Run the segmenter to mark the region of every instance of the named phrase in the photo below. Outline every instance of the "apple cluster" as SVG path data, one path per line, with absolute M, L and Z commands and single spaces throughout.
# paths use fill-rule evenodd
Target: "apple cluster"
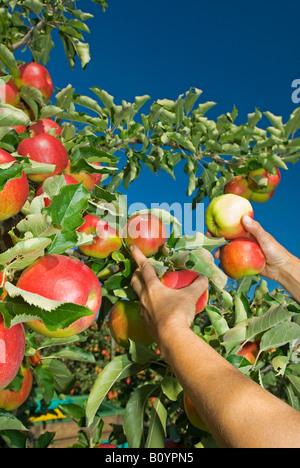
M 45 336 L 54 337 L 68 337 L 81 332 L 88 328 L 95 319 L 99 311 L 102 297 L 100 282 L 94 272 L 79 260 L 62 255 L 46 255 L 35 262 L 22 273 L 17 283 L 18 288 L 40 295 L 48 299 L 85 306 L 91 310 L 91 314 L 78 320 L 67 328 L 50 332 L 42 322 L 36 320 L 27 323 L 28 327 Z M 12 128 L 19 134 L 25 134 L 17 148 L 18 154 L 38 163 L 54 165 L 54 172 L 43 174 L 27 174 L 21 169 L 17 176 L 10 178 L 4 185 L 0 193 L 0 222 L 19 214 L 28 198 L 29 192 L 29 183 L 33 183 L 33 187 L 38 186 L 36 196 L 43 194 L 43 183 L 46 179 L 55 175 L 63 175 L 67 185 L 82 183 L 90 192 L 101 180 L 102 175 L 97 173 L 90 174 L 85 172 L 71 173 L 69 157 L 65 148 L 60 139 L 63 130 L 60 125 L 50 119 L 41 119 L 26 126 L 16 126 Z M 30 392 L 32 384 L 32 374 L 30 369 L 23 365 L 25 352 L 25 332 L 23 324 L 18 324 L 10 328 L 6 327 L 2 316 L 0 313 L 0 407 L 9 411 L 14 410 L 26 400 Z M 37 89 L 43 95 L 46 103 L 51 97 L 54 90 L 51 76 L 45 67 L 36 63 L 29 63 L 19 66 L 19 78 L 11 79 L 0 87 L 0 101 L 23 110 L 32 119 L 34 118 L 31 111 L 21 99 L 20 92 L 24 85 Z M 16 159 L 6 151 L 0 148 L 0 165 L 3 170 L 18 165 Z M 23 375 L 23 383 L 21 388 L 17 393 L 9 386 L 19 372 Z M 50 200 L 44 197 L 45 206 L 49 206 Z M 6 283 L 1 273 L 1 286 Z M 7 294 L 5 290 L 0 300 L 3 300 Z
M 225 185 L 225 194 L 235 194 L 257 203 L 265 203 L 273 197 L 278 186 L 281 180 L 281 174 L 277 166 L 275 169 L 275 174 L 270 173 L 266 169 L 262 168 L 250 171 L 248 177 L 239 176 L 235 177 Z
M 226 274 L 233 279 L 239 279 L 245 276 L 260 274 L 265 267 L 266 261 L 264 253 L 257 242 L 249 236 L 243 225 L 242 220 L 243 216 L 254 217 L 254 213 L 251 203 L 245 198 L 239 195 L 228 193 L 215 198 L 208 207 L 206 213 L 206 223 L 210 233 L 214 236 L 219 237 L 224 237 L 228 242 L 221 248 L 220 259 L 221 266 Z

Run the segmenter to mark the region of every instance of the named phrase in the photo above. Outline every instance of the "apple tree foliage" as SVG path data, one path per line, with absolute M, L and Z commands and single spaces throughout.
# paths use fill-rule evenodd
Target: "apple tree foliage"
M 14 218 L 1 223 L 0 266 L 7 276 L 6 288 L 8 295 L 0 304 L 0 310 L 8 327 L 37 318 L 53 329 L 53 320 L 49 323 L 45 312 L 50 310 L 58 328 L 69 326 L 72 322 L 87 314 L 85 307 L 57 303 L 25 294 L 15 286 L 18 275 L 39 257 L 49 253 L 79 256 L 98 276 L 103 286 L 103 301 L 98 321 L 103 323 L 112 304 L 123 298 L 137 299 L 129 283 L 136 267 L 126 247 L 103 260 L 86 257 L 73 248 L 91 241 L 91 237 L 80 235 L 76 231 L 86 213 L 104 214 L 117 210 L 115 221 L 121 233 L 129 215 L 121 195 L 142 172 L 167 173 L 173 178 L 176 165 L 183 161 L 187 180 L 186 195 L 192 198 L 194 207 L 207 197 L 211 199 L 223 193 L 226 183 L 236 175 L 247 175 L 250 170 L 262 167 L 271 172 L 277 167 L 288 171 L 288 164 L 297 164 L 300 154 L 300 138 L 296 136 L 300 126 L 300 108 L 296 109 L 285 124 L 280 116 L 255 109 L 243 124 L 236 124 L 237 108 L 214 119 L 209 118 L 209 111 L 217 103 L 202 101 L 202 91 L 193 87 L 174 100 L 162 99 L 152 103 L 149 95 L 137 96 L 133 102 L 116 103 L 113 96 L 95 84 L 89 96 L 79 94 L 69 83 L 47 103 L 37 89 L 26 87 L 21 90 L 22 101 L 32 110 L 35 119 L 52 117 L 64 128 L 60 138 L 69 154 L 72 172 L 102 172 L 102 182 L 91 194 L 81 185 L 66 186 L 62 175 L 47 180 L 45 190 L 53 202 L 45 209 L 41 197 L 35 197 L 35 187 L 32 183 L 30 196 L 21 213 Z M 199 232 L 193 237 L 185 235 L 178 220 L 165 210 L 155 212 L 172 229 L 165 248 L 150 260 L 160 277 L 168 268 L 187 267 L 207 276 L 210 281 L 210 301 L 205 312 L 192 326 L 194 331 L 241 371 L 299 411 L 300 375 L 299 347 L 300 337 L 300 306 L 282 290 L 269 291 L 266 281 L 258 276 L 230 281 L 215 263 L 212 251 L 225 243 L 224 239 L 210 238 Z M 84 408 L 74 405 L 62 405 L 61 410 L 79 424 L 79 445 L 88 447 L 98 444 L 103 424 L 97 412 L 114 384 L 145 369 L 151 369 L 155 376 L 152 382 L 135 388 L 126 406 L 123 426 L 113 428 L 112 441 L 127 440 L 130 447 L 163 447 L 166 436 L 186 440 L 187 446 L 210 447 L 210 436 L 192 427 L 188 422 L 183 410 L 182 389 L 172 371 L 153 346 L 148 349 L 132 341 L 125 353 L 111 360 L 97 378 Z M 22 50 L 31 50 L 32 60 L 46 65 L 53 55 L 54 40 L 59 37 L 63 44 L 67 62 L 73 70 L 76 58 L 84 69 L 91 59 L 87 40 L 88 22 L 92 15 L 79 9 L 80 2 L 64 0 L 2 0 L 0 4 L 0 69 L 4 79 L 18 76 L 18 64 L 22 62 Z M 64 394 L 70 390 L 71 374 L 61 360 L 93 361 L 93 354 L 82 352 L 74 345 L 82 340 L 81 335 L 66 339 L 48 339 L 27 331 L 26 356 L 31 357 L 49 347 L 64 346 L 34 369 L 36 381 L 46 403 L 50 403 L 55 393 Z M 29 135 L 19 135 L 11 127 L 15 125 L 29 124 L 29 117 L 21 110 L 6 104 L 0 104 L 0 147 L 18 157 L 16 150 L 20 141 Z M 19 165 L 0 169 L 0 188 L 23 170 L 28 173 L 49 172 L 49 168 L 19 157 Z M 15 415 L 2 411 L 0 415 L 0 434 L 10 447 L 16 443 L 16 431 L 24 430 L 24 424 Z M 261 339 L 259 354 L 254 365 L 237 354 L 243 342 Z M 47 445 L 54 436 L 47 434 L 36 446 Z M 19 433 L 18 444 L 26 447 L 26 435 Z M 107 0 L 93 0 L 105 12 Z M 268 120 L 267 126 L 259 125 L 264 117 Z M 151 410 L 148 404 L 150 397 L 152 401 Z

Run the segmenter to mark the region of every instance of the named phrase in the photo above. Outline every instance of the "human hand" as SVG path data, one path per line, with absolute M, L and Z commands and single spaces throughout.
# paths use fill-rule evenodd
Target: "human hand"
M 268 233 L 265 231 L 259 223 L 248 216 L 243 216 L 242 222 L 245 229 L 258 243 L 263 251 L 266 258 L 266 266 L 260 274 L 272 280 L 280 282 L 281 271 L 285 268 L 287 264 L 291 259 L 291 254 Z M 215 254 L 215 258 L 220 258 L 220 249 L 218 249 Z
M 140 309 L 145 325 L 149 332 L 160 348 L 167 333 L 172 333 L 173 327 L 185 328 L 190 327 L 195 316 L 196 304 L 199 298 L 208 288 L 209 284 L 207 278 L 202 276 L 198 278 L 190 285 L 179 290 L 173 290 L 162 284 L 148 258 L 147 259 L 136 246 L 132 246 L 131 251 L 134 259 L 138 267 L 133 276 L 131 282 L 132 287 L 139 297 Z

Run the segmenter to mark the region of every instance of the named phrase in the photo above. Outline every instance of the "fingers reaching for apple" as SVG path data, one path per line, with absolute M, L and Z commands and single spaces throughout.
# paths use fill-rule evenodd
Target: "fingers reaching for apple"
M 208 300 L 208 280 L 195 272 L 192 278 L 183 278 L 182 271 L 187 273 L 190 277 L 191 270 L 182 270 L 179 272 L 166 272 L 176 274 L 169 278 L 165 278 L 166 284 L 164 284 L 164 277 L 159 279 L 149 259 L 145 257 L 138 247 L 132 246 L 131 248 L 132 256 L 138 267 L 131 280 L 131 284 L 139 299 L 140 310 L 146 327 L 159 346 L 163 346 L 164 337 L 166 333 L 170 333 L 173 327 L 190 327 L 195 315 L 199 310 L 199 299 L 201 299 L 202 307 L 202 311 L 205 307 Z

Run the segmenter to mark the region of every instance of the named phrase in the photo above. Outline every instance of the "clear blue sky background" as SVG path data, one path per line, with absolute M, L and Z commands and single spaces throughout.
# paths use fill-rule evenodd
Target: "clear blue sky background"
M 291 98 L 293 80 L 300 79 L 299 54 L 299 28 L 300 0 L 285 2 L 278 0 L 253 0 L 249 2 L 215 0 L 210 2 L 198 0 L 108 0 L 109 7 L 105 15 L 99 6 L 90 1 L 77 1 L 78 8 L 93 13 L 95 17 L 87 22 L 92 32 L 88 39 L 91 46 L 92 61 L 83 72 L 78 61 L 73 74 L 68 66 L 61 46 L 57 40 L 48 67 L 56 87 L 63 88 L 70 82 L 78 93 L 96 97 L 88 90 L 93 86 L 98 86 L 114 96 L 116 104 L 120 104 L 122 99 L 133 103 L 135 96 L 149 94 L 152 102 L 158 99 L 175 99 L 193 86 L 203 90 L 202 101 L 214 101 L 218 103 L 207 115 L 211 118 L 232 111 L 234 104 L 239 111 L 238 124 L 247 120 L 247 114 L 258 108 L 263 112 L 268 110 L 277 115 L 282 115 L 284 123 L 296 107 Z M 299 232 L 300 224 L 299 207 L 300 183 L 300 164 L 289 167 L 289 172 L 282 171 L 282 182 L 273 199 L 266 204 L 254 204 L 255 218 L 287 248 L 300 258 Z M 150 206 L 151 202 L 186 203 L 187 177 L 179 165 L 176 182 L 168 175 L 155 176 L 146 168 L 131 186 L 128 195 L 129 204 L 138 201 Z

